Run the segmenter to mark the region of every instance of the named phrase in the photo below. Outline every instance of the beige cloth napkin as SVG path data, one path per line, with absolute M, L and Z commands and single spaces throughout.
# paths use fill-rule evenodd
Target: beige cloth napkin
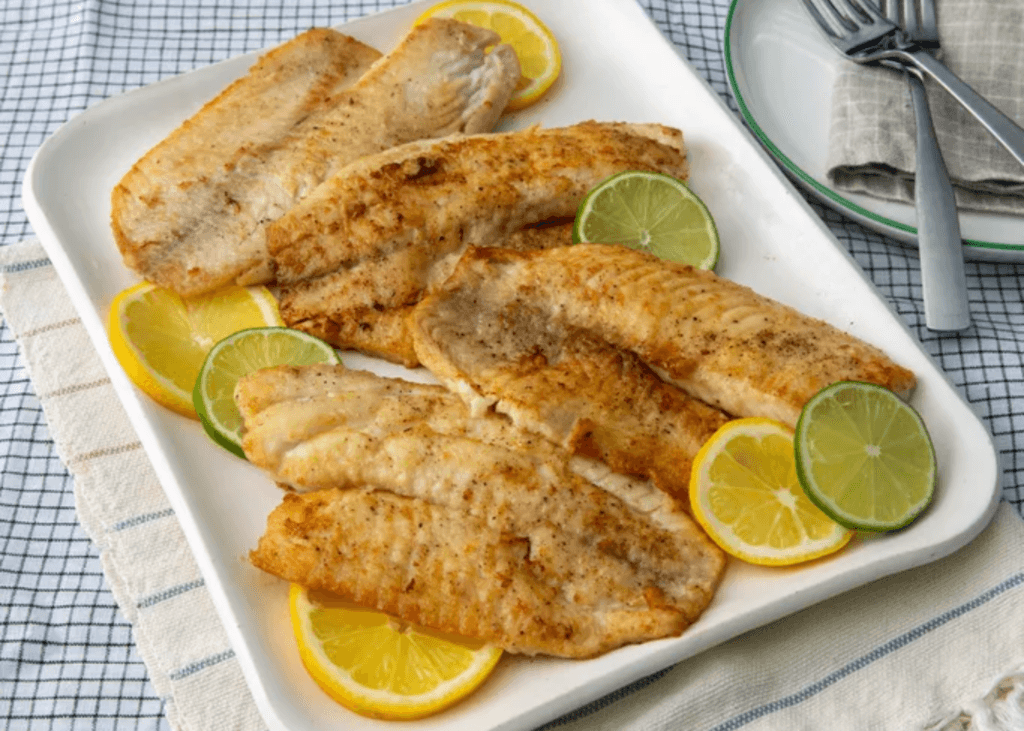
M 827 168 L 831 183 L 840 192 L 857 192 L 913 204 L 913 181 L 916 164 L 915 121 L 903 72 L 848 63 L 834 84 Z M 964 81 L 1019 124 L 1024 126 L 1024 4 L 1019 0 L 936 0 L 943 62 Z M 975 119 L 938 85 L 928 80 L 928 96 L 939 142 L 961 208 L 1024 215 L 1024 167 L 993 139 Z
M 640 731 L 713 729 L 717 731 L 916 729 L 931 731 L 1020 731 L 1024 726 L 1024 523 L 1006 502 L 978 539 L 948 558 L 883 579 L 757 629 L 685 661 L 654 680 L 620 691 L 551 725 L 567 731 Z M 0 308 L 18 343 L 60 457 L 74 478 L 76 508 L 83 527 L 98 546 L 107 582 L 129 623 L 155 689 L 166 702 L 168 724 L 177 731 L 252 731 L 265 728 L 180 526 L 76 313 L 44 250 L 33 241 L 0 249 Z

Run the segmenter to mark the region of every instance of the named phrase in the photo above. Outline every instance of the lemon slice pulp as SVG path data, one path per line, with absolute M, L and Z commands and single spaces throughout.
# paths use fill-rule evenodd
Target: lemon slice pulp
M 712 539 L 726 552 L 750 563 L 766 565 L 789 565 L 817 558 L 837 551 L 850 540 L 853 533 L 832 520 L 809 500 L 801 488 L 796 474 L 792 431 L 784 424 L 766 418 L 744 418 L 727 422 L 704 444 L 694 461 L 690 486 L 691 509 L 695 517 Z
M 352 604 L 326 592 L 308 590 L 297 584 L 291 584 L 289 600 L 292 623 L 303 664 L 319 686 L 339 703 L 363 715 L 388 719 L 416 719 L 435 713 L 452 705 L 477 688 L 489 675 L 502 654 L 500 649 L 481 642 L 436 632 L 398 621 L 386 614 Z
M 131 380 L 148 395 L 162 405 L 191 418 L 197 418 L 193 405 L 192 390 L 207 353 L 215 343 L 232 333 L 248 328 L 282 324 L 275 298 L 265 287 L 231 287 L 205 295 L 184 299 L 172 291 L 144 282 L 120 292 L 112 302 L 109 315 L 108 334 L 113 352 Z
M 537 16 L 523 6 L 509 0 L 450 0 L 431 7 L 416 20 L 416 25 L 431 17 L 450 18 L 493 30 L 501 37 L 502 42 L 509 44 L 517 54 L 522 76 L 506 108 L 510 111 L 520 109 L 537 101 L 551 86 L 558 77 L 561 67 L 561 57 L 558 44 L 551 32 Z

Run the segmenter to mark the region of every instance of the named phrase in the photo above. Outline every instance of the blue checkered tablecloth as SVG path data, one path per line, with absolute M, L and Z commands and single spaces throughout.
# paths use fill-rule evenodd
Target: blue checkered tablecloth
M 106 586 L 99 553 L 78 524 L 69 473 L 57 456 L 40 405 L 6 321 L 0 330 L 0 729 L 168 729 L 163 700 L 155 693 L 134 644 L 131 629 Z M 313 25 L 334 25 L 403 3 L 350 0 L 137 0 L 4 0 L 0 20 L 0 245 L 14 244 L 33 235 L 21 206 L 21 181 L 33 153 L 43 140 L 76 113 L 114 94 L 244 52 L 276 44 Z M 812 201 L 812 205 L 987 424 L 1001 453 L 1005 499 L 1020 513 L 1024 507 L 1024 365 L 1024 268 L 1020 265 L 969 263 L 967 272 L 976 327 L 964 336 L 941 336 L 925 329 L 916 259 L 909 251 Z M 734 111 L 723 60 L 722 39 L 730 4 L 728 0 L 639 0 L 644 9 Z

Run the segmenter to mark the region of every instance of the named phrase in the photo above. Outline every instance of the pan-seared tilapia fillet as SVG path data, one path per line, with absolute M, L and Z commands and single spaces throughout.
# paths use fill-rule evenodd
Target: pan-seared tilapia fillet
M 730 417 L 657 377 L 635 354 L 611 346 L 586 331 L 558 322 L 548 310 L 536 307 L 528 290 L 510 299 L 503 288 L 492 290 L 481 281 L 463 281 L 424 298 L 408 320 L 418 358 L 447 388 L 461 395 L 477 414 L 492 405 L 521 428 L 544 436 L 573 453 L 595 458 L 620 473 L 641 476 L 687 504 L 691 462 L 703 444 Z
M 908 396 L 915 384 L 915 374 L 892 361 L 882 351 L 820 320 L 805 315 L 714 273 L 672 263 L 618 245 L 583 244 L 524 254 L 500 249 L 473 249 L 465 255 L 450 278 L 416 316 L 417 346 L 424 362 L 450 385 L 473 381 L 476 373 L 491 381 L 492 397 L 513 399 L 509 413 L 523 400 L 529 409 L 543 413 L 548 394 L 529 395 L 515 379 L 520 375 L 504 352 L 526 353 L 528 345 L 493 341 L 502 337 L 503 325 L 489 325 L 489 341 L 476 340 L 457 341 L 460 317 L 466 322 L 462 330 L 484 327 L 471 318 L 500 317 L 508 324 L 516 303 L 528 304 L 547 327 L 579 329 L 614 348 L 634 354 L 663 379 L 704 402 L 734 416 L 765 416 L 795 426 L 803 405 L 822 387 L 840 380 L 870 381 Z M 492 365 L 500 370 L 495 374 L 486 374 Z M 504 338 L 516 337 L 508 327 Z
M 288 581 L 331 592 L 409 622 L 493 643 L 512 653 L 588 658 L 627 644 L 679 635 L 688 624 L 684 614 L 662 604 L 657 588 L 643 585 L 623 562 L 608 566 L 591 558 L 586 547 L 570 543 L 553 527 L 524 537 L 494 528 L 447 507 L 386 492 L 332 489 L 303 495 L 289 494 L 269 516 L 267 530 L 250 556 L 253 565 Z
M 491 130 L 521 75 L 515 53 L 504 43 L 486 51 L 499 40 L 496 33 L 456 21 L 436 19 L 415 27 L 387 57 L 335 31 L 313 30 L 268 53 L 255 66 L 136 163 L 112 193 L 112 230 L 126 264 L 148 280 L 190 296 L 232 283 L 249 284 L 272 281 L 273 271 L 266 249 L 266 228 L 328 177 L 352 160 L 413 140 Z
M 318 336 L 341 348 L 360 350 L 411 366 L 417 364 L 405 321 L 408 310 L 429 290 L 445 280 L 468 245 L 506 246 L 509 236 L 534 223 L 572 217 L 589 188 L 609 175 L 629 169 L 656 170 L 686 179 L 688 170 L 682 133 L 660 125 L 587 122 L 568 127 L 489 134 L 411 143 L 350 164 L 268 228 L 268 244 L 281 286 L 281 314 L 289 325 Z M 569 239 L 550 237 L 545 245 Z
M 698 617 L 713 596 L 724 567 L 724 557 L 674 500 L 648 483 L 616 475 L 595 461 L 572 457 L 544 439 L 518 430 L 500 415 L 473 418 L 461 400 L 441 386 L 409 383 L 333 365 L 271 368 L 241 379 L 235 397 L 245 420 L 244 445 L 248 458 L 280 482 L 307 492 L 289 494 L 268 519 L 267 531 L 250 557 L 255 566 L 288 580 L 331 591 L 413 622 L 494 642 L 512 652 L 586 658 L 627 643 L 677 635 Z
M 547 459 L 558 451 L 534 435 L 516 429 L 502 418 L 471 418 L 463 402 L 441 386 L 413 383 L 337 366 L 283 366 L 264 370 L 239 380 L 234 397 L 244 421 L 243 447 L 249 460 L 269 473 L 279 483 L 298 492 L 337 486 L 352 487 L 366 482 L 399 479 L 400 473 L 384 462 L 364 463 L 355 457 L 382 435 L 401 434 L 420 428 L 432 433 L 521 451 L 540 450 Z M 397 489 L 396 483 L 386 482 L 388 489 Z

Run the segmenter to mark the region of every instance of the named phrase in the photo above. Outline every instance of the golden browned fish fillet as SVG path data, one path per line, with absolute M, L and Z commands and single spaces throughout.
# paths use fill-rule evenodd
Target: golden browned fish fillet
M 581 330 L 616 349 L 633 353 L 660 377 L 702 401 L 735 416 L 765 416 L 794 426 L 804 403 L 821 388 L 838 380 L 869 380 L 907 396 L 915 385 L 915 374 L 893 362 L 876 347 L 711 272 L 669 262 L 624 247 L 594 244 L 583 244 L 524 254 L 500 249 L 475 249 L 465 254 L 452 277 L 433 296 L 416 318 L 418 352 L 422 361 L 454 389 L 490 380 L 488 398 L 511 398 L 510 414 L 524 402 L 528 411 L 523 420 L 549 420 L 550 394 L 531 394 L 516 379 L 522 376 L 511 356 L 528 352 L 528 344 L 499 340 L 517 337 L 510 328 L 494 322 L 484 338 L 457 340 L 462 332 L 479 332 L 484 325 L 466 319 L 479 316 L 511 319 L 519 302 L 530 307 L 544 327 Z
M 490 31 L 456 21 L 436 19 L 415 27 L 391 53 L 381 59 L 379 52 L 331 30 L 313 30 L 265 55 L 251 70 L 135 164 L 112 193 L 112 229 L 126 264 L 145 278 L 187 296 L 231 283 L 248 284 L 272 281 L 273 271 L 266 249 L 266 227 L 337 170 L 357 158 L 417 139 L 491 130 L 521 75 L 515 53 L 504 43 L 486 52 L 499 38 Z
M 460 394 L 477 414 L 490 406 L 508 415 L 518 427 L 542 435 L 575 454 L 597 458 L 619 473 L 641 476 L 686 503 L 692 460 L 704 442 L 730 417 L 657 377 L 635 354 L 612 347 L 586 331 L 559 323 L 549 311 L 535 307 L 527 290 L 510 299 L 502 288 L 492 290 L 479 280 L 468 284 L 464 281 L 424 298 L 412 313 L 409 322 L 418 358 L 448 389 Z
M 281 313 L 287 324 L 320 337 L 341 348 L 356 349 L 411 366 L 417 363 L 405 322 L 408 308 L 449 275 L 467 244 L 505 246 L 509 236 L 529 225 L 559 217 L 572 218 L 588 189 L 609 175 L 627 169 L 656 170 L 686 179 L 688 169 L 681 132 L 658 125 L 587 122 L 565 128 L 537 129 L 413 143 L 362 159 L 345 168 L 268 229 L 268 244 L 281 286 Z
M 268 519 L 267 531 L 250 557 L 255 566 L 285 579 L 338 594 L 417 623 L 494 642 L 512 652 L 585 658 L 628 643 L 677 635 L 704 610 L 719 583 L 725 558 L 674 500 L 650 485 L 618 475 L 592 460 L 571 457 L 542 438 L 523 433 L 497 414 L 474 419 L 460 399 L 440 386 L 409 383 L 333 365 L 273 368 L 242 378 L 235 395 L 246 424 L 246 455 L 278 481 L 312 492 L 289 494 Z

